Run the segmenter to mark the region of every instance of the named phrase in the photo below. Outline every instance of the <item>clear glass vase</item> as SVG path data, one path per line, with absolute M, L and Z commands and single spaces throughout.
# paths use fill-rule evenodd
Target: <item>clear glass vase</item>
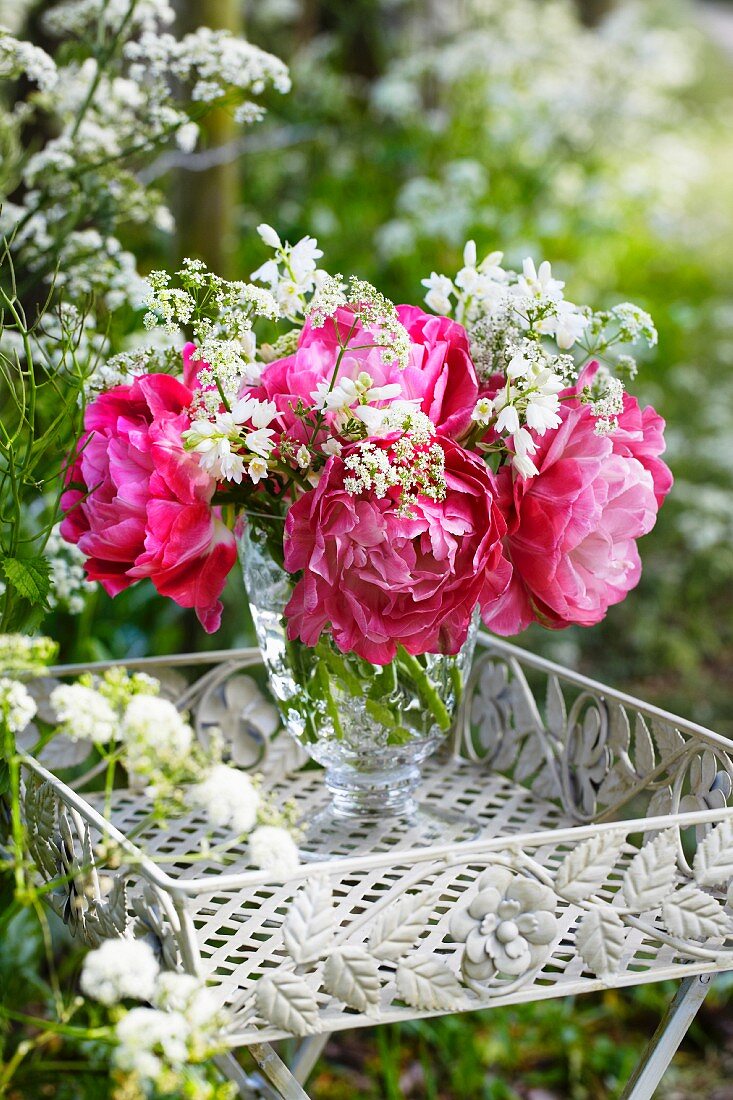
M 240 520 L 237 531 L 240 557 L 254 625 L 271 687 L 287 730 L 325 770 L 325 783 L 331 799 L 321 812 L 300 823 L 305 834 L 300 849 L 305 857 L 353 853 L 354 849 L 377 850 L 403 840 L 415 845 L 472 838 L 478 832 L 474 821 L 416 800 L 423 761 L 449 739 L 471 663 L 476 637 L 475 623 L 460 654 L 411 656 L 401 646 L 394 660 L 386 666 L 374 665 L 353 654 L 343 654 L 325 634 L 314 648 L 287 638 L 283 612 L 294 588 L 294 580 L 274 558 L 275 547 L 282 544 L 282 522 L 270 536 Z

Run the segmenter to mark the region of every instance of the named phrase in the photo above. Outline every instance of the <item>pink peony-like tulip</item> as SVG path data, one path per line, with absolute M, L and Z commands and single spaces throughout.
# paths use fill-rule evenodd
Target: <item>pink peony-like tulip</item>
M 64 539 L 77 544 L 86 556 L 87 577 L 100 583 L 112 597 L 139 579 L 149 577 L 160 594 L 169 597 L 183 607 L 193 607 L 208 633 L 219 628 L 222 608 L 219 597 L 236 558 L 235 539 L 210 506 L 216 482 L 201 468 L 195 455 L 185 452 L 180 434 L 190 425 L 186 410 L 193 396 L 187 386 L 169 375 L 154 373 L 100 395 L 86 410 L 85 433 L 61 503 L 66 513 L 61 529 Z
M 312 406 L 314 393 L 320 383 L 331 381 L 342 345 L 348 339 L 349 345 L 340 363 L 337 380 L 356 379 L 361 372 L 369 374 L 376 387 L 400 384 L 399 400 L 415 400 L 442 434 L 457 438 L 467 429 L 478 394 L 476 371 L 470 358 L 467 335 L 463 327 L 449 318 L 430 315 L 413 306 L 399 306 L 397 312 L 411 339 L 409 363 L 402 371 L 396 363 L 384 363 L 383 348 L 370 346 L 380 339 L 364 329 L 347 307 L 342 307 L 318 329 L 308 319 L 301 333 L 297 350 L 293 355 L 272 362 L 263 371 L 260 385 L 246 390 L 259 398 L 275 401 L 280 415 L 280 427 L 299 442 L 305 442 L 309 435 L 294 411 L 300 399 L 306 407 Z
M 501 506 L 508 525 L 505 547 L 514 569 L 511 584 L 499 599 L 481 608 L 487 627 L 504 636 L 516 633 L 535 621 L 555 629 L 574 624 L 589 626 L 600 622 L 611 605 L 619 603 L 640 580 L 641 566 L 636 540 L 653 529 L 659 508 L 672 485 L 672 474 L 659 456 L 664 450 L 664 421 L 650 406 L 641 410 L 635 398 L 625 395 L 618 429 L 605 437 L 594 434 L 595 419 L 588 406 L 572 400 L 561 404 L 562 426 L 536 439 L 538 450 L 532 458 L 540 473 L 527 480 L 514 476 L 508 466 L 500 468 L 498 478 Z M 594 364 L 577 385 L 587 382 L 596 369 Z
M 465 640 L 476 603 L 493 601 L 505 590 L 511 571 L 501 546 L 506 527 L 495 501 L 495 480 L 483 462 L 446 437 L 434 438 L 445 454 L 446 497 L 439 502 L 420 495 L 410 518 L 399 515 L 396 489 L 380 499 L 371 492 L 352 496 L 343 486 L 348 472 L 344 462 L 353 448 L 328 461 L 318 486 L 300 498 L 291 508 L 286 519 L 285 564 L 289 572 L 304 571 L 285 610 L 289 636 L 312 646 L 328 628 L 341 652 L 353 652 L 375 664 L 388 664 L 401 644 L 412 655 L 428 652 L 456 653 Z M 388 450 L 396 437 L 371 440 L 377 446 Z

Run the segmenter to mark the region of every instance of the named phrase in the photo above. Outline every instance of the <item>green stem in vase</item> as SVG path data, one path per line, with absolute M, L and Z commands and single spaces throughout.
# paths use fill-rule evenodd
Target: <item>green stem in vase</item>
M 322 636 L 316 647 L 316 652 L 319 659 L 325 661 L 330 672 L 353 697 L 363 696 L 365 683 L 349 666 L 348 657 L 335 652 L 330 642 L 326 637 Z
M 337 705 L 333 697 L 328 669 L 325 661 L 317 659 L 315 674 L 315 683 L 318 687 L 320 696 L 325 705 L 326 712 L 332 723 L 335 737 L 343 740 L 343 731 Z
M 422 701 L 428 708 L 441 729 L 445 731 L 449 730 L 451 725 L 451 717 L 433 682 L 430 678 L 426 669 L 417 658 L 406 651 L 403 646 L 399 646 L 395 660 L 414 686 Z
M 449 673 L 454 692 L 454 705 L 456 709 L 462 701 L 464 684 L 463 683 L 463 675 L 461 670 L 457 661 L 450 664 Z

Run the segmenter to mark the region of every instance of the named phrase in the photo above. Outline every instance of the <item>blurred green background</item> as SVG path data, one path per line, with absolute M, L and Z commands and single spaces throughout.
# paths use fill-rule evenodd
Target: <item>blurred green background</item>
M 519 642 L 724 732 L 733 732 L 731 692 L 733 645 L 733 225 L 733 5 L 675 2 L 614 3 L 610 0 L 271 0 L 189 0 L 185 16 L 195 23 L 242 28 L 252 41 L 283 58 L 292 67 L 293 91 L 272 103 L 265 122 L 241 139 L 229 133 L 225 119 L 210 123 L 209 143 L 230 142 L 226 163 L 211 166 L 204 152 L 147 170 L 174 198 L 181 228 L 173 250 L 130 241 L 149 267 L 198 253 L 223 272 L 245 278 L 265 257 L 253 227 L 265 220 L 291 241 L 312 233 L 324 249 L 324 267 L 369 278 L 396 301 L 421 301 L 420 279 L 433 270 L 455 272 L 465 239 L 475 237 L 480 251 L 501 248 L 512 265 L 527 255 L 550 259 L 571 300 L 600 307 L 631 299 L 651 312 L 660 332 L 659 348 L 643 363 L 635 390 L 664 415 L 676 488 L 643 546 L 642 585 L 597 628 L 549 634 L 530 630 Z M 315 1097 L 525 1098 L 531 1100 L 616 1096 L 671 990 L 651 987 L 634 994 L 619 993 L 345 1036 L 330 1044 L 311 1087 Z M 222 631 L 209 639 L 191 616 L 142 586 L 112 601 L 97 593 L 79 618 L 58 615 L 47 625 L 69 659 L 120 657 L 248 643 L 252 637 L 240 578 L 231 577 Z M 733 1026 L 720 1009 L 727 999 L 724 987 L 711 997 L 661 1096 L 732 1098 Z

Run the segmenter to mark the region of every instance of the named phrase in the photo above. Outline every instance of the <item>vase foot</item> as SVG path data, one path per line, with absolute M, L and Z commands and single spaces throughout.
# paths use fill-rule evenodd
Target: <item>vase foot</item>
M 468 816 L 438 808 L 428 803 L 413 802 L 400 813 L 395 815 L 364 814 L 359 816 L 341 814 L 330 804 L 297 824 L 302 832 L 298 851 L 302 862 L 306 862 L 407 849 L 459 843 L 475 839 L 480 834 L 481 825 Z

